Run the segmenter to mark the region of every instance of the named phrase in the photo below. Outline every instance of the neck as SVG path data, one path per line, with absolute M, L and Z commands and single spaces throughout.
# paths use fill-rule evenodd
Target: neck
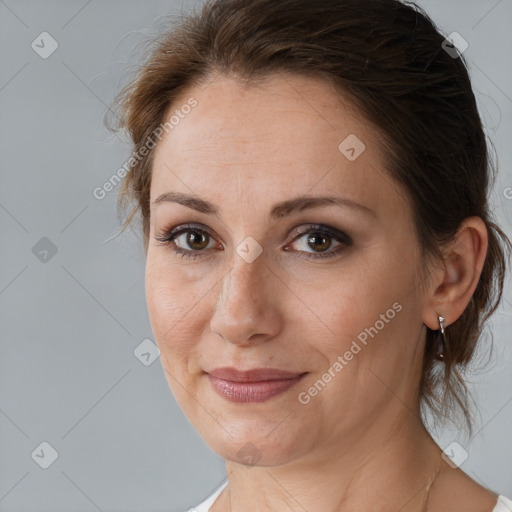
M 251 467 L 227 461 L 228 486 L 212 508 L 212 512 L 234 512 L 279 511 L 286 510 L 303 512 L 316 510 L 354 512 L 364 510 L 399 510 L 403 512 L 422 512 L 427 509 L 428 491 L 440 469 L 446 466 L 440 455 L 441 451 L 426 430 L 416 415 L 402 405 L 403 413 L 392 421 L 379 421 L 368 427 L 363 434 L 359 433 L 351 439 L 344 439 L 336 445 L 330 440 L 313 453 L 281 465 L 269 467 Z

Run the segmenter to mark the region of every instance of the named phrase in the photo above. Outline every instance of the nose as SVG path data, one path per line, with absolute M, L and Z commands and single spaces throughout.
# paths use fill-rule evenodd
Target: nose
M 231 343 L 241 345 L 249 345 L 267 340 L 277 335 L 281 328 L 282 321 L 278 304 L 278 294 L 279 281 L 275 275 L 265 264 L 262 254 L 255 261 L 248 263 L 234 252 L 231 269 L 225 274 L 220 283 L 220 291 L 210 323 L 211 330 Z

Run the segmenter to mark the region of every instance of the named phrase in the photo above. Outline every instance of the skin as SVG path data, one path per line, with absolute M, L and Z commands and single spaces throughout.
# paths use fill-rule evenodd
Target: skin
M 219 76 L 206 85 L 192 87 L 175 100 L 166 117 L 193 96 L 199 103 L 160 142 L 155 150 L 151 188 L 151 218 L 146 268 L 146 292 L 149 316 L 169 386 L 186 416 L 212 449 L 225 459 L 229 484 L 212 507 L 213 512 L 283 511 L 440 510 L 491 511 L 498 497 L 443 461 L 440 449 L 421 424 L 417 393 L 427 326 L 438 330 L 438 315 L 445 316 L 447 329 L 463 313 L 476 287 L 487 249 L 487 230 L 479 217 L 467 218 L 458 238 L 446 249 L 446 266 L 427 267 L 421 259 L 406 192 L 385 173 L 379 134 L 330 84 L 318 79 L 277 73 L 259 86 L 239 84 L 234 77 Z M 221 366 L 278 368 L 309 373 L 297 386 L 262 403 L 234 404 L 215 393 L 205 372 Z M 297 394 L 311 387 L 364 329 L 375 324 L 397 302 L 402 308 L 307 405 L 299 403 Z M 351 199 L 374 211 L 372 215 L 346 206 L 329 205 L 301 211 L 274 220 L 268 215 L 274 203 L 301 196 L 333 195 Z M 170 228 L 192 222 L 208 232 L 198 258 L 184 258 L 172 251 L 176 246 L 194 253 L 184 234 L 168 245 L 155 240 Z M 218 217 L 174 202 L 153 203 L 158 196 L 171 191 L 191 194 L 218 206 Z M 324 225 L 348 235 L 354 243 L 346 245 L 331 237 L 308 244 L 308 234 L 296 234 L 297 226 Z M 337 147 L 350 134 L 355 134 L 367 147 L 356 160 L 350 162 Z M 235 248 L 251 236 L 264 250 L 251 264 L 240 257 Z M 248 443 L 257 463 L 245 463 L 237 453 Z M 338 251 L 333 258 L 306 258 L 315 254 Z M 428 483 L 438 473 L 425 508 Z

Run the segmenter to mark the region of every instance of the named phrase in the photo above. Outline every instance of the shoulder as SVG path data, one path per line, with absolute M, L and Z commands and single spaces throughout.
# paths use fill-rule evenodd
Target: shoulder
M 497 501 L 496 505 L 492 512 L 512 512 L 512 500 L 502 495 L 499 495 Z
M 227 485 L 227 481 L 222 484 L 215 490 L 205 499 L 197 505 L 188 509 L 186 512 L 209 512 L 210 508 Z
M 433 488 L 432 502 L 429 500 L 432 510 L 436 512 L 441 512 L 446 511 L 446 506 L 448 502 L 451 506 L 456 506 L 457 510 L 463 510 L 466 512 L 512 512 L 512 508 L 509 508 L 508 499 L 502 495 L 500 495 L 481 485 L 464 472 L 458 468 L 445 471 L 444 478 L 441 478 L 434 492 L 435 482 Z

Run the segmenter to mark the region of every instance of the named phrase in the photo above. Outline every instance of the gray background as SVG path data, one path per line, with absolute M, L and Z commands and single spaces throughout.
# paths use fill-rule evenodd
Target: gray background
M 116 189 L 100 201 L 91 194 L 121 167 L 131 151 L 126 143 L 112 136 L 102 124 L 105 111 L 139 55 L 136 45 L 154 33 L 161 16 L 186 12 L 195 2 L 161 1 L 46 1 L 0 0 L 0 152 L 1 156 L 0 225 L 2 236 L 0 278 L 1 351 L 0 364 L 0 511 L 183 511 L 206 497 L 225 478 L 224 462 L 208 448 L 180 411 L 168 387 L 158 358 L 147 367 L 133 354 L 138 344 L 152 336 L 145 302 L 144 283 L 144 254 L 140 240 L 129 232 L 112 240 L 119 227 L 115 209 Z M 506 233 L 511 235 L 512 201 L 504 193 L 512 184 L 512 69 L 511 0 L 422 0 L 421 4 L 447 35 L 456 30 L 468 41 L 467 58 L 485 126 L 497 149 L 501 169 L 493 194 L 494 210 Z M 512 369 L 510 279 L 508 275 L 504 301 L 486 332 L 486 340 L 492 332 L 496 351 L 486 371 L 474 378 L 471 387 L 481 412 L 480 431 L 469 441 L 448 426 L 434 434 L 442 449 L 456 439 L 470 452 L 461 468 L 480 483 L 512 498 Z M 51 56 L 43 60 L 31 47 L 31 43 L 46 30 L 60 45 Z M 58 457 L 48 469 L 41 468 L 32 454 L 44 440 L 58 452 Z

